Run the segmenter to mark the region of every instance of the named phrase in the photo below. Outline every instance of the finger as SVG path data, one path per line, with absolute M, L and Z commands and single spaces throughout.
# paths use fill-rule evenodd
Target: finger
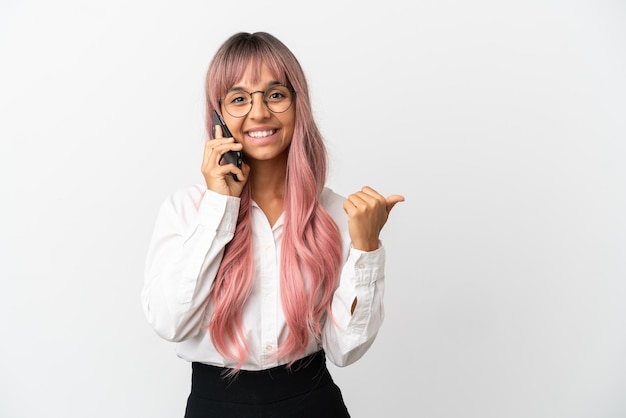
M 215 143 L 211 150 L 212 154 L 215 154 L 219 162 L 225 153 L 226 154 L 229 151 L 240 151 L 243 146 L 239 143 L 235 143 L 233 138 L 221 138 L 217 140 L 213 140 Z
M 385 204 L 385 197 L 372 188 L 368 186 L 364 186 L 361 190 L 362 195 L 364 196 L 363 198 L 373 204 L 377 203 L 377 202 L 381 204 Z
M 344 199 L 343 206 L 344 210 L 348 215 L 355 207 L 354 203 L 350 200 L 350 196 L 347 197 L 349 198 Z
M 388 214 L 391 210 L 397 203 L 402 202 L 405 200 L 404 196 L 395 194 L 389 196 L 385 199 L 386 201 L 386 207 Z
M 376 199 L 377 200 L 384 201 L 385 197 L 369 186 L 364 186 L 361 188 L 361 192 Z
M 213 149 L 215 144 L 214 143 L 215 140 L 207 140 L 205 143 L 203 155 L 202 166 L 206 166 L 208 164 L 209 158 L 212 153 L 212 149 Z
M 234 138 L 218 138 L 220 139 L 206 140 L 203 158 L 203 166 L 214 166 L 219 165 L 220 160 L 227 151 L 232 150 L 241 150 L 242 145 L 237 143 L 233 149 Z
M 250 166 L 244 162 L 242 165 L 241 169 L 239 170 L 242 174 L 243 178 L 241 179 L 243 180 L 247 179 L 250 172 Z M 239 177 L 239 174 L 238 175 Z
M 217 123 L 214 127 L 214 137 L 215 139 L 224 137 L 223 136 L 223 134 L 222 127 L 218 124 Z
M 377 199 L 380 195 L 382 197 L 378 192 L 369 186 L 363 186 L 361 190 L 364 193 L 370 196 L 376 197 Z
M 214 150 L 217 145 L 220 144 L 218 140 L 214 139 L 212 140 L 210 139 L 205 142 L 203 157 L 203 164 L 204 166 L 208 164 L 212 155 L 214 154 Z
M 361 192 L 358 192 L 351 194 L 348 196 L 347 203 L 349 203 L 352 209 L 356 209 L 361 208 L 368 205 L 368 200 L 369 200 L 368 196 Z
M 351 194 L 345 199 L 343 204 L 344 210 L 349 216 L 356 210 L 357 210 L 359 206 L 363 204 L 363 202 L 359 197 L 354 194 Z
M 228 164 L 220 167 L 225 167 L 229 169 L 229 173 L 235 175 L 237 178 L 238 182 L 242 182 L 244 183 L 247 181 L 250 170 L 250 168 L 247 164 L 243 163 L 241 169 L 236 166 L 237 165 L 232 164 Z M 235 180 L 231 176 L 227 176 L 226 178 L 228 182 Z
M 216 138 L 214 139 L 207 139 L 205 142 L 205 150 L 209 149 L 213 149 L 222 145 L 234 142 L 234 138 Z

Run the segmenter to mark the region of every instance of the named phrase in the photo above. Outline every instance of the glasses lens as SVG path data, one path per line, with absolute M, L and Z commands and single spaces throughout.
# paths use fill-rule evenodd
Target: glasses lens
M 249 93 L 242 91 L 231 91 L 225 96 L 223 100 L 226 111 L 233 117 L 242 117 L 246 115 L 250 110 L 252 105 L 252 99 Z
M 264 96 L 264 100 L 266 104 L 271 111 L 275 113 L 280 113 L 284 112 L 291 106 L 292 102 L 292 94 L 291 90 L 287 87 L 283 85 L 278 85 L 272 87 L 265 91 Z
M 275 85 L 263 92 L 263 101 L 272 112 L 277 113 L 282 113 L 289 109 L 292 103 L 293 93 L 291 89 L 283 85 Z M 248 92 L 241 90 L 229 91 L 222 99 L 226 110 L 232 117 L 242 117 L 248 114 L 252 107 L 252 96 Z M 252 94 L 261 93 L 262 92 L 256 92 Z

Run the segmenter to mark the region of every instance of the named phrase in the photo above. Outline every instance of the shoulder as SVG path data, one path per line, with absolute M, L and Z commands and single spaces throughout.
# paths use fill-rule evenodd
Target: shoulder
M 207 189 L 203 184 L 196 184 L 177 189 L 169 194 L 163 203 L 163 206 L 172 208 L 176 213 L 188 208 L 194 208 L 197 210 Z
M 324 187 L 324 188 L 320 196 L 320 203 L 324 206 L 334 205 L 338 205 L 342 206 L 345 199 L 345 197 L 337 193 L 329 187 Z
M 320 203 L 329 214 L 336 220 L 345 216 L 345 212 L 343 208 L 343 204 L 346 198 L 332 190 L 331 188 L 325 187 L 321 194 L 319 199 Z

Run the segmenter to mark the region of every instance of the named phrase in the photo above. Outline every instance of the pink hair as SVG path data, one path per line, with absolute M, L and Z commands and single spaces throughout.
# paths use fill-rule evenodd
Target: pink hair
M 242 32 L 232 36 L 219 48 L 208 69 L 206 80 L 206 130 L 211 136 L 212 110 L 220 108 L 219 98 L 243 76 L 250 63 L 254 64 L 253 83 L 259 80 L 261 64 L 265 64 L 280 82 L 293 88 L 295 92 L 295 126 L 287 163 L 284 204 L 285 218 L 280 267 L 281 302 L 288 328 L 285 340 L 276 353 L 277 358 L 287 358 L 289 364 L 302 356 L 308 344 L 310 333 L 319 338 L 326 315 L 332 318 L 330 306 L 341 268 L 341 239 L 338 227 L 318 201 L 327 177 L 327 151 L 322 137 L 313 119 L 307 83 L 304 73 L 297 59 L 283 43 L 268 33 L 260 32 L 251 34 Z M 248 353 L 248 348 L 242 325 L 242 309 L 250 293 L 254 279 L 253 257 L 251 243 L 251 197 L 249 183 L 243 188 L 237 226 L 232 240 L 227 246 L 210 295 L 213 308 L 209 329 L 214 346 L 223 356 L 238 361 L 236 371 L 242 366 Z

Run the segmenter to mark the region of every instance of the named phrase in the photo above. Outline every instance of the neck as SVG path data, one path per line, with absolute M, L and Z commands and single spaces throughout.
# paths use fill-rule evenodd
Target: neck
M 286 173 L 286 168 L 287 162 L 285 158 L 279 160 L 263 161 L 252 161 L 249 163 L 251 168 L 250 184 L 253 198 L 256 202 L 259 199 L 269 199 L 282 198 L 284 194 Z
M 265 214 L 271 226 L 277 221 L 284 209 L 284 200 L 286 169 L 286 159 L 281 160 L 263 161 L 254 161 L 249 163 L 251 168 L 250 185 L 253 199 Z

